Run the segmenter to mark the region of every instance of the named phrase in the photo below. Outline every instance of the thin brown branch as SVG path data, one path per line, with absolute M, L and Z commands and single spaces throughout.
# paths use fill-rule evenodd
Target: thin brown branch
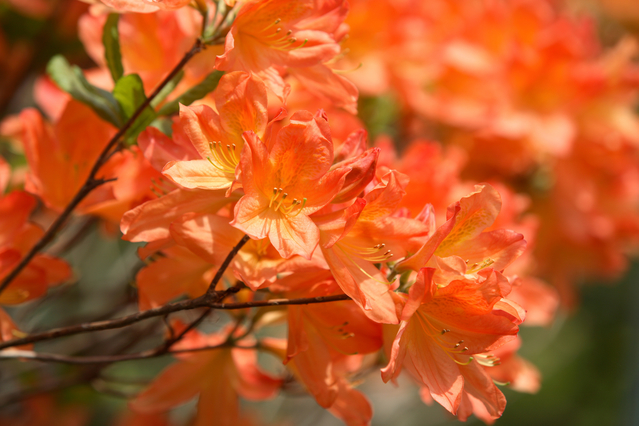
M 40 239 L 22 259 L 0 283 L 0 293 L 8 286 L 29 263 L 35 255 L 45 248 L 54 238 L 75 209 L 86 197 L 90 193 L 96 188 L 111 180 L 96 177 L 100 169 L 105 163 L 114 148 L 144 110 L 149 106 L 151 102 L 161 91 L 182 69 L 190 60 L 194 56 L 202 50 L 205 45 L 198 38 L 189 51 L 187 51 L 181 60 L 171 71 L 146 100 L 138 108 L 126 123 L 119 130 L 113 137 L 105 147 L 99 156 L 85 181 L 78 191 L 63 211 Z
M 20 350 L 13 350 L 0 352 L 0 360 L 16 359 L 26 361 L 30 360 L 53 363 L 59 363 L 76 365 L 97 364 L 109 364 L 126 361 L 141 360 L 159 357 L 167 355 L 198 352 L 229 347 L 236 347 L 242 349 L 254 349 L 258 346 L 240 346 L 228 341 L 217 345 L 214 345 L 168 351 L 163 353 L 159 353 L 154 350 L 149 350 L 136 353 L 116 355 L 92 356 L 71 356 Z
M 232 248 L 214 276 L 206 293 L 205 297 L 209 303 L 213 304 L 221 302 L 229 295 L 239 291 L 240 287 L 235 286 L 223 291 L 215 291 L 216 288 L 233 259 L 241 249 L 250 239 L 248 235 L 244 235 L 240 241 Z M 167 339 L 157 350 L 159 354 L 168 352 L 172 345 L 179 341 L 191 330 L 195 328 L 205 320 L 207 316 L 211 313 L 213 309 L 209 307 L 206 311 L 199 316 L 196 320 L 192 322 L 178 334 Z
M 212 309 L 225 310 L 230 310 L 262 307 L 296 305 L 304 305 L 330 302 L 348 300 L 352 300 L 349 296 L 344 294 L 340 294 L 336 295 L 314 297 L 293 299 L 274 299 L 258 301 L 231 303 L 218 303 L 209 305 Z
M 229 303 L 212 303 L 204 296 L 194 299 L 168 304 L 164 306 L 141 312 L 117 319 L 81 324 L 74 326 L 55 329 L 46 332 L 30 335 L 23 338 L 0 342 L 0 349 L 3 349 L 46 340 L 83 333 L 124 327 L 152 317 L 162 316 L 170 313 L 204 307 L 222 310 L 230 310 L 260 307 L 296 305 L 304 305 L 346 300 L 351 299 L 346 294 L 293 299 L 275 299 L 260 301 Z M 232 287 L 226 291 L 236 288 Z
M 216 291 L 215 289 L 217 285 L 220 281 L 223 275 L 228 267 L 235 256 L 250 239 L 248 235 L 244 235 L 242 239 L 234 246 L 227 256 L 224 261 L 221 265 L 211 282 L 207 292 L 208 295 L 214 295 Z

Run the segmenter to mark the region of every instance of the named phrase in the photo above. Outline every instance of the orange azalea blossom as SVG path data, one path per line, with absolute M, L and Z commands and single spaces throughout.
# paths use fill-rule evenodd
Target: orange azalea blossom
M 373 264 L 391 262 L 419 249 L 427 236 L 428 227 L 419 220 L 392 216 L 405 192 L 400 182 L 403 178 L 397 171 L 391 171 L 381 178 L 381 182 L 366 194 L 363 198 L 359 198 L 348 208 L 324 215 L 312 217 L 321 232 L 321 249 L 334 277 L 342 290 L 352 298 L 364 311 L 369 318 L 382 323 L 398 323 L 396 301 L 391 291 L 391 283 L 387 282 L 385 275 Z
M 361 367 L 361 355 L 353 355 L 353 350 L 374 351 L 381 346 L 381 330 L 379 326 L 362 315 L 358 307 L 351 302 L 338 302 L 338 313 L 346 316 L 328 315 L 325 309 L 308 311 L 303 307 L 289 307 L 289 334 L 288 345 L 286 340 L 267 338 L 262 339 L 261 343 L 263 347 L 281 358 L 298 381 L 304 385 L 320 406 L 325 408 L 349 426 L 369 425 L 373 415 L 370 403 L 364 394 L 354 389 L 348 378 Z M 326 273 L 316 271 L 298 276 L 295 280 L 301 283 L 310 278 L 326 281 L 315 286 L 311 293 L 317 295 L 332 293 L 338 288 Z
M 250 400 L 265 400 L 275 396 L 281 385 L 281 381 L 265 374 L 257 367 L 257 352 L 253 349 L 243 349 L 239 347 L 223 347 L 215 349 L 179 354 L 179 361 L 166 368 L 147 389 L 130 402 L 130 408 L 135 411 L 146 413 L 163 412 L 189 401 L 199 394 L 198 405 L 198 413 L 194 426 L 211 425 L 211 419 L 215 419 L 215 425 L 235 426 L 241 418 L 238 395 Z M 206 335 L 193 331 L 172 348 L 176 350 L 189 349 L 223 344 L 227 335 L 221 333 Z
M 189 298 L 197 298 L 206 292 L 216 271 L 214 265 L 204 260 L 187 249 L 180 246 L 171 246 L 162 250 L 160 256 L 138 272 L 136 279 L 136 284 L 138 289 L 139 309 L 146 310 L 163 305 L 179 296 L 186 294 Z
M 167 71 L 176 65 L 200 35 L 201 15 L 195 8 L 186 7 L 179 10 L 164 10 L 153 13 L 129 13 L 121 15 L 118 26 L 123 65 L 125 74 L 136 73 L 142 78 L 146 92 L 150 94 L 166 75 Z M 106 66 L 102 37 L 103 29 L 108 13 L 87 13 L 81 17 L 78 23 L 79 37 L 86 51 L 100 68 L 89 71 L 102 74 L 101 80 L 92 82 L 108 91 L 113 83 Z M 209 46 L 184 66 L 184 75 L 172 94 L 166 99 L 171 100 L 199 82 L 208 74 L 214 71 L 215 56 L 223 52 L 222 46 Z M 175 3 L 183 0 L 169 0 L 165 2 L 151 2 L 156 5 Z M 124 0 L 130 3 L 146 3 L 142 0 Z
M 235 179 L 244 143 L 242 136 L 243 131 L 252 131 L 260 138 L 264 139 L 268 117 L 266 108 L 267 104 L 266 89 L 263 82 L 255 76 L 242 72 L 233 72 L 223 76 L 214 94 L 218 112 L 205 105 L 190 107 L 180 106 L 180 124 L 201 158 L 188 161 L 172 161 L 167 163 L 163 171 L 164 175 L 183 188 L 192 189 L 227 189 L 232 190 L 231 186 Z
M 8 178 L 4 182 L 0 179 L 0 281 L 4 278 L 19 262 L 43 234 L 42 229 L 27 220 L 37 204 L 33 196 L 21 191 L 15 191 L 5 196 L 1 195 Z M 45 254 L 37 254 L 23 270 L 0 295 L 0 305 L 13 305 L 25 302 L 43 296 L 49 286 L 60 284 L 69 280 L 72 274 L 71 268 L 65 261 Z M 16 337 L 17 327 L 11 318 L 4 310 L 0 309 L 0 341 L 10 340 Z M 0 163 L 0 175 L 4 169 L 8 170 L 6 163 Z
M 348 11 L 348 3 L 344 0 L 333 0 L 321 2 L 314 0 L 261 0 L 248 2 L 240 10 L 226 38 L 225 53 L 217 58 L 216 67 L 221 70 L 230 71 L 241 70 L 254 72 L 262 78 L 268 86 L 281 100 L 285 101 L 290 89 L 282 77 L 282 71 L 286 70 L 310 90 L 330 99 L 336 105 L 356 114 L 357 90 L 353 84 L 330 69 L 325 63 L 340 54 L 339 43 L 346 33 L 343 21 Z
M 43 235 L 44 231 L 34 224 L 27 221 L 37 203 L 31 195 L 21 191 L 15 191 L 0 199 L 0 280 L 5 277 L 38 240 Z M 45 254 L 38 254 L 32 260 L 9 286 L 0 295 L 0 304 L 10 305 L 17 304 L 45 295 L 48 286 L 60 284 L 71 278 L 71 269 L 65 261 Z
M 462 404 L 465 393 L 480 401 L 493 416 L 501 416 L 506 400 L 479 364 L 491 364 L 493 359 L 479 355 L 497 348 L 516 337 L 518 326 L 524 319 L 523 310 L 503 297 L 511 290 L 507 279 L 493 269 L 483 269 L 472 279 L 465 278 L 453 281 L 444 286 L 437 286 L 433 280 L 435 269 L 425 268 L 418 273 L 417 280 L 411 288 L 401 315 L 400 327 L 392 346 L 389 363 L 382 371 L 382 377 L 385 382 L 395 378 L 404 367 L 417 380 L 429 389 L 432 398 L 455 415 Z
M 25 154 L 30 167 L 25 186 L 27 190 L 41 197 L 47 206 L 55 210 L 63 210 L 86 178 L 99 154 L 117 130 L 96 116 L 89 107 L 75 101 L 70 101 L 61 116 L 53 126 L 45 122 L 39 112 L 33 109 L 24 109 L 21 114 L 23 125 L 23 139 Z M 91 143 L 86 143 L 86 134 L 92 134 Z
M 498 192 L 489 184 L 475 185 L 475 191 L 449 206 L 447 211 L 446 222 L 435 230 L 434 217 L 430 215 L 432 225 L 427 242 L 412 256 L 398 264 L 396 268 L 398 271 L 415 270 L 428 266 L 437 268 L 435 278 L 438 284 L 444 284 L 451 279 L 455 279 L 474 274 L 488 267 L 500 272 L 521 255 L 526 246 L 526 242 L 521 234 L 509 230 L 501 229 L 484 231 L 493 224 L 501 208 L 501 200 Z
M 372 414 L 370 404 L 364 395 L 353 388 L 348 379 L 352 371 L 358 370 L 361 366 L 361 355 L 377 351 L 382 345 L 381 325 L 368 319 L 357 305 L 351 301 L 331 302 L 330 310 L 320 305 L 288 306 L 288 339 L 286 352 L 280 352 L 284 362 L 322 407 L 328 408 L 331 413 L 349 425 L 369 424 Z M 339 288 L 327 269 L 308 267 L 280 280 L 273 291 L 283 291 L 286 298 L 314 297 L 339 294 Z
M 333 147 L 326 117 L 319 113 L 315 116 L 306 111 L 300 111 L 291 116 L 291 123 L 278 131 L 270 148 L 252 132 L 244 132 L 246 145 L 241 157 L 242 183 L 245 194 L 236 205 L 232 225 L 248 234 L 253 239 L 268 238 L 283 258 L 298 254 L 310 259 L 319 241 L 319 229 L 308 216 L 319 210 L 336 196 L 343 186 L 346 175 L 352 169 L 345 167 L 330 170 L 333 162 Z
M 25 109 L 20 116 L 23 126 L 23 139 L 25 154 L 30 167 L 25 184 L 26 190 L 39 196 L 49 208 L 60 212 L 66 207 L 87 177 L 101 151 L 115 133 L 115 129 L 109 124 L 97 117 L 90 108 L 73 100 L 67 103 L 60 117 L 53 126 L 45 122 L 39 112 L 33 109 Z M 92 214 L 117 223 L 126 211 L 145 201 L 155 197 L 150 188 L 152 180 L 160 176 L 151 166 L 136 146 L 129 150 L 120 152 L 111 157 L 98 174 L 98 177 L 109 178 L 117 176 L 117 180 L 103 185 L 94 190 L 80 205 L 78 210 L 85 214 Z M 86 143 L 86 134 L 92 134 L 92 143 Z

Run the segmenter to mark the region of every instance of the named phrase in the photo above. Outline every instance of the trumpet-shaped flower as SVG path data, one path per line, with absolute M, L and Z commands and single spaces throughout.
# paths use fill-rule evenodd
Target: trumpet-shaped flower
M 398 264 L 397 270 L 402 271 L 409 269 L 417 270 L 426 266 L 438 267 L 438 274 L 447 271 L 454 275 L 475 273 L 488 267 L 501 271 L 521 255 L 526 245 L 522 234 L 503 229 L 483 231 L 493 224 L 501 208 L 501 200 L 496 190 L 489 185 L 475 185 L 475 191 L 449 207 L 447 213 L 447 221 L 433 232 L 426 243 L 412 256 Z
M 305 111 L 299 111 L 291 117 L 291 123 L 278 132 L 270 150 L 253 132 L 246 132 L 244 136 L 247 143 L 241 158 L 242 182 L 245 194 L 235 206 L 235 218 L 231 224 L 255 239 L 269 238 L 282 257 L 287 258 L 295 254 L 310 258 L 319 241 L 319 229 L 308 216 L 319 210 L 333 199 L 343 186 L 345 176 L 351 169 L 347 167 L 330 170 L 333 159 L 333 146 L 326 118 L 320 115 L 315 116 Z
M 259 138 L 264 138 L 268 119 L 266 107 L 267 97 L 264 83 L 254 75 L 241 72 L 233 72 L 223 76 L 214 94 L 218 112 L 205 105 L 191 107 L 181 106 L 180 115 L 180 123 L 183 130 L 191 141 L 201 158 L 188 161 L 172 161 L 166 164 L 162 173 L 181 187 L 189 189 L 221 189 L 230 188 L 235 179 L 244 143 L 242 136 L 243 131 L 253 131 Z
M 141 412 L 162 412 L 188 401 L 198 395 L 198 414 L 195 426 L 211 425 L 211 419 L 215 419 L 215 424 L 230 426 L 236 425 L 240 417 L 238 395 L 251 400 L 262 400 L 274 397 L 282 382 L 267 375 L 257 367 L 257 355 L 254 349 L 247 349 L 227 347 L 216 348 L 180 355 L 180 360 L 166 368 L 153 383 L 130 403 L 131 409 Z M 206 336 L 196 332 L 192 332 L 174 348 L 178 349 L 192 349 L 200 347 L 218 345 L 224 342 L 223 335 L 215 334 Z
M 285 100 L 290 90 L 282 77 L 283 70 L 287 70 L 301 81 L 306 87 L 327 97 L 340 106 L 355 113 L 358 92 L 354 85 L 344 78 L 334 73 L 325 63 L 338 55 L 340 51 L 339 42 L 345 34 L 343 22 L 348 10 L 348 3 L 343 0 L 320 1 L 316 0 L 262 0 L 247 3 L 240 11 L 230 31 L 227 35 L 224 54 L 217 58 L 216 67 L 221 70 L 231 71 L 242 70 L 257 73 L 280 99 Z
M 374 265 L 390 262 L 418 249 L 427 236 L 428 227 L 418 220 L 392 216 L 404 193 L 398 172 L 391 171 L 382 178 L 381 183 L 346 209 L 313 218 L 320 229 L 322 251 L 338 284 L 365 312 L 374 321 L 385 323 L 397 323 L 396 302 L 390 290 L 391 283 L 387 282 L 385 275 Z
M 428 389 L 434 399 L 455 415 L 461 403 L 465 382 L 473 389 L 471 394 L 490 400 L 495 400 L 495 391 L 493 382 L 482 379 L 484 372 L 470 364 L 484 361 L 479 355 L 473 360 L 473 355 L 485 353 L 501 346 L 516 337 L 518 326 L 523 320 L 523 310 L 513 303 L 502 298 L 510 289 L 507 279 L 489 268 L 479 272 L 475 280 L 466 279 L 453 281 L 446 286 L 438 287 L 433 280 L 435 269 L 425 268 L 419 271 L 417 280 L 411 288 L 401 316 L 401 325 L 393 343 L 389 364 L 381 372 L 385 382 L 396 377 L 403 366 Z

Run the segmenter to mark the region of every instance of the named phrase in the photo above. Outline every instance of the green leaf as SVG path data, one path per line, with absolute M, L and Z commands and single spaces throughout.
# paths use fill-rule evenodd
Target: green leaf
M 119 128 L 123 125 L 122 111 L 118 103 L 112 94 L 104 90 L 94 86 L 87 81 L 82 71 L 79 67 L 70 65 L 64 57 L 60 55 L 55 55 L 49 62 L 47 66 L 47 73 L 60 89 L 69 94 L 75 99 L 87 105 L 93 109 L 99 117 Z
M 118 80 L 114 88 L 113 94 L 115 98 L 120 105 L 124 114 L 125 119 L 129 120 L 143 103 L 147 100 L 142 81 L 138 74 L 131 74 L 123 77 Z M 138 134 L 146 128 L 156 117 L 155 111 L 149 106 L 147 106 L 129 128 L 125 134 L 125 138 L 129 144 L 135 143 Z
M 159 115 L 171 115 L 177 113 L 179 110 L 179 104 L 189 105 L 193 102 L 202 98 L 214 90 L 217 86 L 221 77 L 225 74 L 221 71 L 214 71 L 206 76 L 202 82 L 188 90 L 176 99 L 164 105 L 158 112 Z
M 151 102 L 151 107 L 155 108 L 171 93 L 180 82 L 184 75 L 184 71 L 180 70 L 161 90 L 155 98 Z
M 107 66 L 111 74 L 113 81 L 116 82 L 123 76 L 124 72 L 122 61 L 119 39 L 118 24 L 120 15 L 114 13 L 109 15 L 103 28 L 102 40 L 104 48 L 104 54 Z

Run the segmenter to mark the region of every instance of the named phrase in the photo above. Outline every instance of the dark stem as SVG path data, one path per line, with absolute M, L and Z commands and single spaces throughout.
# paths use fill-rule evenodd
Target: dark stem
M 204 297 L 210 305 L 221 302 L 230 294 L 237 293 L 241 288 L 237 286 L 231 287 L 223 291 L 218 292 L 215 289 L 222 278 L 229 265 L 240 250 L 250 239 L 248 235 L 244 235 L 240 241 L 232 248 L 214 276 Z M 164 344 L 157 348 L 158 354 L 167 353 L 173 344 L 179 341 L 191 330 L 195 328 L 205 320 L 207 316 L 214 310 L 210 306 L 206 311 L 201 314 L 197 319 L 189 324 L 186 328 L 176 335 L 171 337 L 164 342 Z
M 152 317 L 162 316 L 170 313 L 204 307 L 222 310 L 231 310 L 260 307 L 315 304 L 337 301 L 350 300 L 350 297 L 344 294 L 335 295 L 294 299 L 276 299 L 261 301 L 230 303 L 217 303 L 209 301 L 206 295 L 198 298 L 169 304 L 163 306 L 116 319 L 76 325 L 74 326 L 55 329 L 46 332 L 30 335 L 23 338 L 0 342 L 0 349 L 12 347 L 83 333 L 124 327 Z M 225 292 L 236 288 L 232 287 Z
M 151 102 L 160 92 L 182 69 L 190 59 L 202 50 L 204 45 L 200 39 L 197 39 L 191 49 L 184 55 L 182 59 L 156 88 L 152 93 L 117 133 L 113 137 L 105 147 L 96 161 L 88 177 L 70 202 L 63 211 L 40 239 L 22 259 L 0 283 L 0 293 L 8 286 L 29 263 L 37 253 L 44 249 L 53 239 L 75 209 L 91 191 L 109 181 L 105 179 L 96 178 L 97 173 L 107 160 L 110 155 L 113 148 L 117 146 L 121 137 L 125 134 L 142 112 L 149 106 Z

